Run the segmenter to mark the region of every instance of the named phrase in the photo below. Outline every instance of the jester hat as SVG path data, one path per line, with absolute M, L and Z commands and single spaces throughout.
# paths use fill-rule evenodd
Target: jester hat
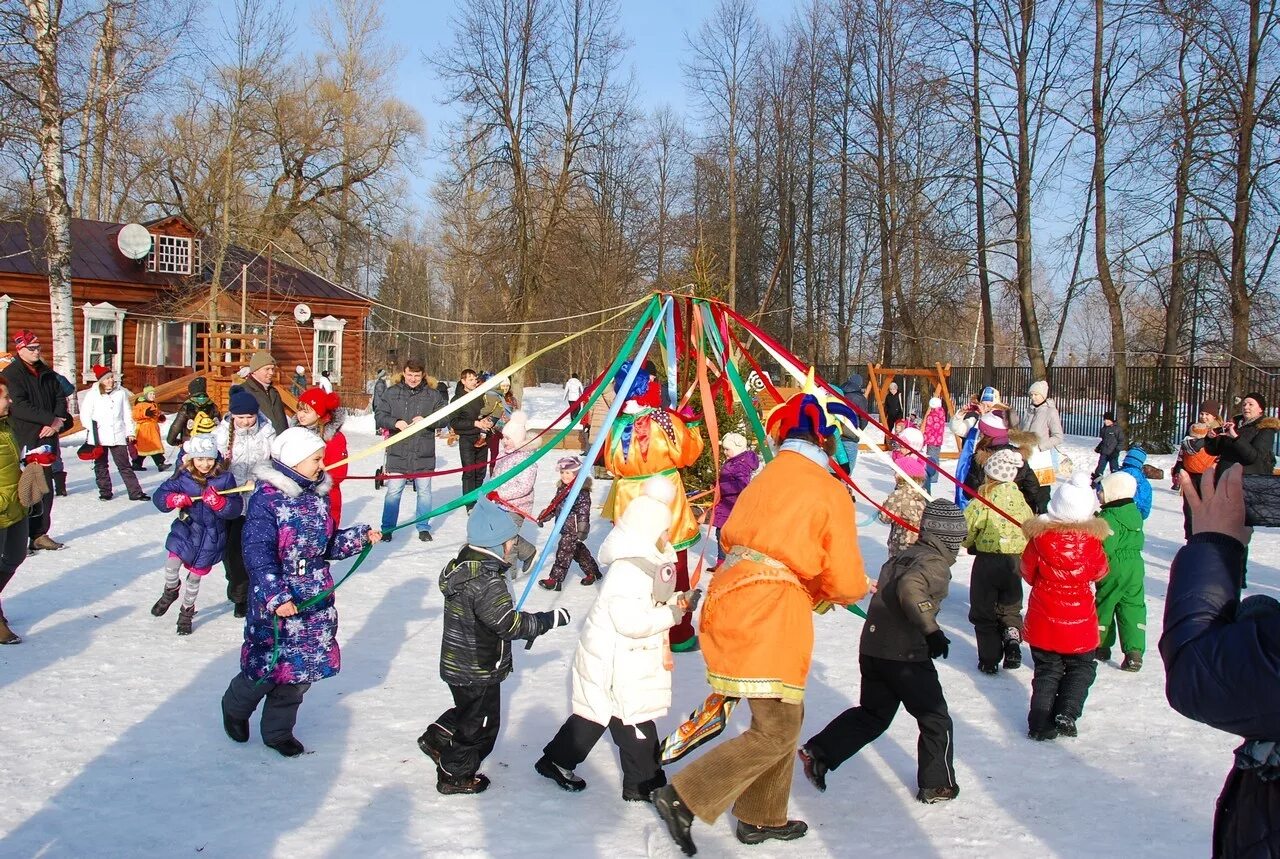
M 773 438 L 782 440 L 794 433 L 811 433 L 819 437 L 828 437 L 840 431 L 836 420 L 843 420 L 847 425 L 858 426 L 857 417 L 851 408 L 841 401 L 828 397 L 814 382 L 814 372 L 811 367 L 802 390 L 771 410 L 766 418 L 766 429 Z

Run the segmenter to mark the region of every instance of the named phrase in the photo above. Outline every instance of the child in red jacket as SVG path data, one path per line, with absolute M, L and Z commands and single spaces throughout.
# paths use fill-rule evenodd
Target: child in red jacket
M 1108 565 L 1102 541 L 1111 533 L 1105 521 L 1094 517 L 1099 502 L 1086 474 L 1078 471 L 1071 481 L 1056 487 L 1046 513 L 1025 523 L 1023 527 L 1029 542 L 1021 557 L 1022 578 L 1031 585 L 1023 636 L 1030 646 L 1034 662 L 1028 736 L 1034 740 L 1050 740 L 1061 736 L 1075 737 L 1087 694 L 1096 674 L 1094 652 L 1099 643 L 1098 621 L 1092 584 L 1107 575 Z

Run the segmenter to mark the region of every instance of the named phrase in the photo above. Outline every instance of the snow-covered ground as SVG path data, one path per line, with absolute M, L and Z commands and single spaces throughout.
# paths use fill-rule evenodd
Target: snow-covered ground
M 176 608 L 159 620 L 147 611 L 161 590 L 162 545 L 169 519 L 147 504 L 97 500 L 89 468 L 68 451 L 71 497 L 56 499 L 54 536 L 68 543 L 66 550 L 30 557 L 3 595 L 6 614 L 27 641 L 0 650 L 0 769 L 6 785 L 0 808 L 0 857 L 484 856 L 545 857 L 679 855 L 650 806 L 622 803 L 617 757 L 606 737 L 579 771 L 590 784 L 585 794 L 566 795 L 531 768 L 569 710 L 569 663 L 595 590 L 578 586 L 576 568 L 560 595 L 533 589 L 528 608 L 569 607 L 575 622 L 516 652 L 516 672 L 503 686 L 503 729 L 485 769 L 494 786 L 480 797 L 445 798 L 435 793 L 433 768 L 414 741 L 450 700 L 437 668 L 442 612 L 436 576 L 464 539 L 465 513 L 455 510 L 436 523 L 436 541 L 427 545 L 398 534 L 338 594 L 344 670 L 308 693 L 296 730 L 309 754 L 289 761 L 261 745 L 255 718 L 251 744 L 238 746 L 222 734 L 218 699 L 237 668 L 241 626 L 231 614 L 220 569 L 206 579 L 192 637 L 175 636 Z M 702 855 L 979 857 L 1112 856 L 1207 856 L 1214 798 L 1230 764 L 1234 738 L 1181 718 L 1165 704 L 1158 641 L 1169 563 L 1182 541 L 1180 499 L 1159 481 L 1147 541 L 1150 648 L 1145 669 L 1135 676 L 1101 666 L 1077 739 L 1038 744 L 1025 738 L 1030 668 L 989 677 L 977 674 L 972 631 L 966 622 L 970 558 L 962 555 L 940 620 L 953 642 L 950 660 L 938 664 L 955 723 L 959 801 L 927 807 L 914 801 L 916 724 L 902 712 L 889 733 L 831 776 L 829 792 L 819 795 L 797 770 L 790 810 L 810 823 L 809 836 L 795 843 L 747 848 L 735 842 L 729 819 L 694 829 Z M 817 645 L 806 700 L 806 737 L 858 698 L 858 619 L 845 611 L 816 617 Z M 677 656 L 675 710 L 659 727 L 669 729 L 706 694 L 700 656 Z M 1278 535 L 1260 530 L 1254 538 L 1250 587 L 1276 594 Z M 378 521 L 383 497 L 368 480 L 343 486 L 348 521 Z M 890 491 L 889 470 L 864 452 L 855 476 L 877 498 Z M 860 549 L 872 576 L 884 560 L 885 525 L 861 528 Z M 535 426 L 560 412 L 559 388 L 531 390 L 527 403 Z M 370 417 L 349 420 L 348 436 L 353 452 L 373 442 Z M 1092 439 L 1072 438 L 1069 452 L 1087 468 L 1093 464 Z M 549 500 L 556 475 L 544 464 L 538 475 L 538 502 Z M 437 501 L 457 497 L 460 480 L 454 475 L 435 482 Z M 457 449 L 440 446 L 442 468 L 457 465 Z M 589 542 L 598 547 L 608 525 L 597 520 Z M 356 462 L 352 473 L 370 474 L 378 459 Z M 161 479 L 152 469 L 142 477 L 150 489 Z M 608 484 L 596 483 L 597 510 Z M 540 544 L 547 533 L 525 528 Z M 745 727 L 745 710 L 730 729 Z

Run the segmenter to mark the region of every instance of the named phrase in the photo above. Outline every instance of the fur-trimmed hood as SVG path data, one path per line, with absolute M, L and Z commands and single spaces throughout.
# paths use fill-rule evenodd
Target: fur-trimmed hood
M 254 480 L 265 483 L 277 489 L 290 498 L 297 498 L 307 490 L 322 496 L 327 496 L 333 487 L 333 482 L 327 472 L 322 472 L 318 481 L 308 481 L 293 470 L 274 460 L 260 463 L 253 469 L 252 476 Z
M 1247 426 L 1254 427 L 1260 430 L 1280 430 L 1280 418 L 1265 416 L 1252 423 L 1248 424 L 1242 424 L 1238 422 L 1237 426 Z
M 1084 521 L 1066 522 L 1049 519 L 1044 515 L 1039 515 L 1023 523 L 1022 527 L 1024 533 L 1029 540 L 1033 540 L 1044 534 L 1052 532 L 1068 532 L 1081 533 L 1104 541 L 1112 532 L 1108 523 L 1101 519 L 1095 517 Z

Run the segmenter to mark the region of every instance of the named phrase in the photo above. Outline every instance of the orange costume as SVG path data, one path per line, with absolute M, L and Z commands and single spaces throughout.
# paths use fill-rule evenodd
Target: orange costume
M 162 455 L 166 452 L 161 438 L 160 424 L 163 414 L 155 403 L 144 400 L 140 400 L 133 406 L 132 415 L 136 425 L 136 456 L 140 458 L 155 455 Z
M 704 443 L 700 433 L 674 412 L 657 407 L 646 407 L 630 402 L 612 425 L 604 457 L 605 467 L 616 477 L 610 497 L 612 518 L 616 524 L 630 502 L 641 495 L 644 481 L 655 475 L 667 476 L 676 486 L 675 498 L 668 504 L 672 514 L 670 541 L 677 550 L 687 549 L 698 541 L 700 534 L 698 522 L 688 502 L 679 469 L 694 464 L 703 451 Z

